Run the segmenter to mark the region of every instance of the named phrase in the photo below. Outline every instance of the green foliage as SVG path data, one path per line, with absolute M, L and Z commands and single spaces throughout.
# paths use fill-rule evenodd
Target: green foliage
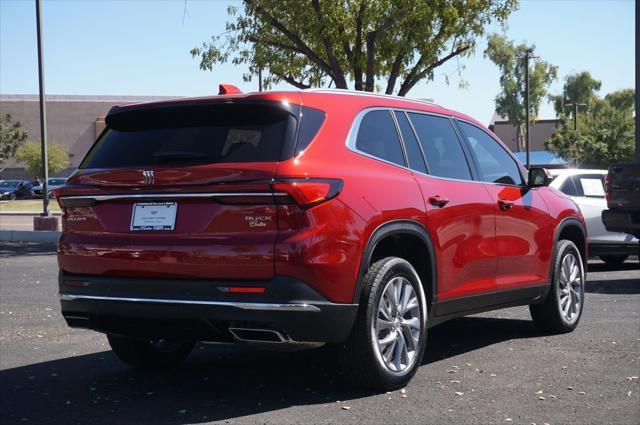
M 523 147 L 523 132 L 522 127 L 526 124 L 525 87 L 525 68 L 523 58 L 527 52 L 533 53 L 536 46 L 523 44 L 515 45 L 513 41 L 501 35 L 493 34 L 488 37 L 488 44 L 485 50 L 484 55 L 497 65 L 500 71 L 500 78 L 501 92 L 495 97 L 496 113 L 506 117 L 517 130 L 519 146 Z M 529 88 L 530 122 L 534 122 L 539 110 L 542 100 L 547 94 L 547 90 L 551 82 L 557 78 L 557 67 L 539 59 L 531 59 L 529 66 Z
M 579 116 L 578 131 L 573 131 L 573 120 L 565 115 L 561 116 L 558 130 L 545 144 L 547 149 L 556 153 L 579 166 L 584 165 L 605 167 L 612 163 L 618 162 L 633 161 L 634 155 L 635 131 L 635 121 L 633 115 L 635 90 L 627 89 L 609 94 L 603 100 L 595 99 L 593 106 L 590 111 Z
M 631 113 L 635 110 L 635 89 L 624 89 L 619 91 L 613 92 L 605 96 L 605 100 L 613 107 L 619 110 L 624 111 Z
M 12 122 L 11 114 L 6 114 L 3 116 L 0 115 L 0 171 L 2 170 L 9 159 L 15 156 L 17 149 L 28 139 L 28 134 L 23 130 L 20 122 Z
M 37 176 L 41 176 L 42 173 L 41 148 L 39 143 L 31 142 L 27 142 L 20 147 L 16 154 L 16 158 L 20 161 L 24 163 L 29 175 Z M 68 164 L 68 154 L 64 149 L 54 143 L 48 143 L 48 170 L 50 174 L 55 174 L 65 169 Z
M 348 82 L 352 80 L 355 90 L 375 91 L 377 86 L 376 79 L 386 80 L 385 93 L 404 96 L 422 79 L 433 79 L 435 69 L 452 58 L 470 55 L 478 37 L 484 34 L 485 26 L 491 22 L 504 23 L 511 12 L 517 8 L 517 0 L 309 0 L 244 0 L 242 14 L 236 6 L 228 9 L 229 19 L 224 32 L 190 51 L 192 56 L 200 58 L 200 69 L 213 70 L 216 65 L 227 62 L 249 65 L 249 73 L 244 75 L 244 80 L 249 81 L 261 69 L 265 70 L 264 86 L 268 88 L 282 81 L 301 88 L 326 86 L 331 80 L 336 88 L 348 88 Z
M 566 76 L 562 95 L 553 95 L 549 96 L 549 100 L 553 103 L 555 111 L 557 116 L 561 116 L 566 113 L 569 117 L 573 115 L 573 110 L 569 108 L 575 103 L 584 104 L 580 110 L 585 107 L 588 109 L 592 107 L 597 103 L 598 99 L 596 92 L 600 90 L 601 86 L 601 81 L 594 79 L 588 71 L 578 73 Z

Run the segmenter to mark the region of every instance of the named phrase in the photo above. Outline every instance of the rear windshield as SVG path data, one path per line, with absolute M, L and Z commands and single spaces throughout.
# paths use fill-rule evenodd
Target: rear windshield
M 274 106 L 261 104 L 212 104 L 204 105 L 160 107 L 119 112 L 108 116 L 106 120 L 107 128 L 98 139 L 82 162 L 79 168 L 110 168 L 121 167 L 185 165 L 242 162 L 274 162 L 291 155 L 296 128 L 296 118 L 289 112 Z

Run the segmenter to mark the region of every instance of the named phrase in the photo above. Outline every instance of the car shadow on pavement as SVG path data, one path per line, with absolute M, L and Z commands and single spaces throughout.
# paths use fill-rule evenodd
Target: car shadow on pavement
M 181 368 L 160 372 L 138 372 L 125 366 L 109 351 L 65 358 L 0 371 L 1 423 L 109 423 L 189 424 L 231 419 L 298 406 L 340 402 L 345 405 L 351 400 L 374 394 L 352 387 L 341 373 L 331 347 L 292 353 L 260 351 L 240 346 L 199 344 Z M 505 340 L 538 336 L 530 321 L 471 317 L 454 320 L 431 329 L 424 365 Z
M 56 255 L 56 246 L 52 244 L 25 243 L 7 242 L 2 242 L 0 245 L 0 258 L 4 258 L 24 256 L 41 255 Z
M 638 278 L 616 279 L 612 279 L 593 281 L 587 281 L 585 288 L 586 293 L 609 294 L 640 294 L 640 275 Z
M 508 340 L 539 337 L 547 335 L 536 328 L 531 320 L 484 317 L 463 317 L 446 322 L 429 330 L 426 352 L 423 361 L 423 365 L 436 362 L 444 359 L 479 349 Z

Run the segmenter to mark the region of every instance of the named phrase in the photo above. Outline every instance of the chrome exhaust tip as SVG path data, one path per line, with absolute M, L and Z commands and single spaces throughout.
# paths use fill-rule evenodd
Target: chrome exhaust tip
M 275 344 L 291 342 L 280 332 L 275 330 L 262 328 L 251 328 L 229 327 L 228 329 L 235 339 L 242 342 L 255 343 L 277 343 Z

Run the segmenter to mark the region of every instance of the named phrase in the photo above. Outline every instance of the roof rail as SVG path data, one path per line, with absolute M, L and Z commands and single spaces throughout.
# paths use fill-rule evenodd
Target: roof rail
M 430 100 L 424 99 L 416 99 L 408 98 L 400 96 L 354 90 L 344 89 L 318 88 L 310 88 L 301 90 L 305 92 L 324 93 L 345 94 L 362 96 L 375 97 L 407 101 L 421 104 L 442 107 Z

